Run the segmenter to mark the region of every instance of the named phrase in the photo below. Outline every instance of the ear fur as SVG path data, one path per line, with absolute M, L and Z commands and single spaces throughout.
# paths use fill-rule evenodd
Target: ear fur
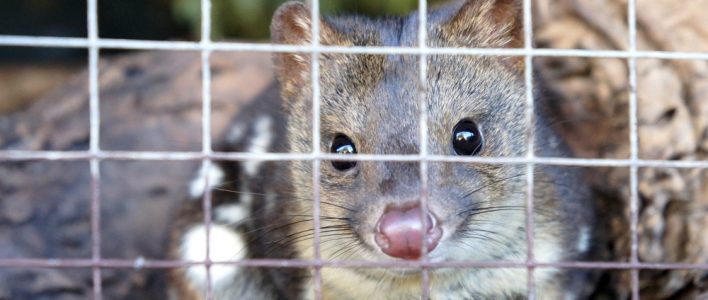
M 524 48 L 523 23 L 523 5 L 521 0 L 465 0 L 459 10 L 454 14 L 452 18 L 443 25 L 442 32 L 455 46 L 486 48 Z M 523 57 L 513 57 L 513 64 L 523 67 Z
M 483 47 L 498 47 L 519 48 L 523 47 L 523 10 L 521 0 L 466 0 L 454 16 L 444 25 L 443 29 L 448 36 L 460 43 L 464 43 L 464 46 Z
M 281 5 L 275 13 L 272 20 L 270 29 L 272 42 L 277 44 L 308 45 L 312 43 L 312 21 L 310 9 L 304 4 L 300 2 L 292 1 Z M 311 57 L 311 53 L 276 53 L 274 58 L 277 76 L 284 90 L 286 91 L 300 86 L 309 80 L 309 72 Z M 339 33 L 325 21 L 320 18 L 320 39 L 319 41 L 321 45 L 351 45 L 344 36 Z

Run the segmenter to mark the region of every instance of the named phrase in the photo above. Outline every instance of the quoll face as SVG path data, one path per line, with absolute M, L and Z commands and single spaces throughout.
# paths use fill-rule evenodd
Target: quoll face
M 321 71 L 329 75 L 321 80 L 322 98 L 321 107 L 322 151 L 345 154 L 353 153 L 380 154 L 418 154 L 420 150 L 419 127 L 418 58 L 414 56 L 351 56 L 334 57 L 335 64 L 326 64 Z M 429 134 L 428 153 L 440 155 L 521 156 L 525 154 L 524 83 L 498 58 L 432 56 L 430 60 L 427 100 Z M 523 226 L 525 221 L 523 211 L 525 196 L 525 168 L 511 165 L 486 165 L 467 163 L 433 163 L 428 166 L 428 208 L 433 225 L 428 224 L 430 256 L 435 259 L 446 260 L 455 258 L 492 259 L 492 255 L 519 258 L 525 253 Z M 349 225 L 361 243 L 361 251 L 349 251 L 362 257 L 353 258 L 391 257 L 413 259 L 419 257 L 419 231 L 424 227 L 419 216 L 395 218 L 396 222 L 391 221 L 389 214 L 416 211 L 421 185 L 419 164 L 414 162 L 331 161 L 322 163 L 322 201 L 336 205 L 323 205 L 324 216 L 347 216 Z M 375 78 L 367 78 L 365 83 L 337 80 L 355 74 L 352 70 L 363 65 L 377 70 Z M 511 230 L 500 230 L 493 220 L 507 220 Z M 383 234 L 381 224 L 399 228 L 396 234 Z M 386 239 L 390 248 L 398 249 L 398 243 L 411 243 L 402 250 L 387 251 Z M 461 82 L 455 74 L 467 73 L 471 82 Z M 361 85 L 371 87 L 367 89 L 355 88 Z M 307 118 L 298 121 L 309 122 Z
M 434 155 L 500 157 L 523 157 L 527 153 L 526 100 L 522 58 L 452 55 L 431 55 L 427 57 L 427 77 L 425 91 L 425 107 L 420 106 L 419 66 L 421 57 L 414 55 L 364 55 L 320 53 L 320 149 L 323 153 L 354 154 L 418 154 L 421 150 L 419 123 L 421 110 L 426 111 L 428 131 L 427 152 Z M 321 203 L 322 257 L 326 259 L 419 259 L 425 231 L 428 257 L 434 261 L 461 260 L 500 260 L 525 261 L 527 253 L 525 203 L 527 198 L 526 165 L 447 162 L 429 162 L 427 170 L 427 215 L 422 216 L 420 202 L 422 180 L 419 162 L 365 161 L 322 161 L 319 192 Z M 515 1 L 477 1 L 471 0 L 430 12 L 428 20 L 428 45 L 436 47 L 518 47 L 522 45 Z M 560 193 L 554 183 L 564 179 L 540 166 L 535 172 L 534 204 L 539 208 L 533 217 L 536 224 L 535 257 L 542 261 L 554 261 L 573 256 L 578 251 L 565 249 L 573 242 L 568 213 L 574 200 Z M 311 152 L 311 129 L 312 85 L 310 71 L 310 55 L 284 54 L 275 57 L 288 116 L 288 141 L 292 152 Z M 334 18 L 321 21 L 321 43 L 343 45 L 417 47 L 417 20 L 414 14 L 408 17 L 373 20 L 358 18 Z M 465 292 L 488 294 L 518 292 L 525 288 L 525 271 L 469 270 L 452 275 L 450 270 L 433 270 L 432 283 L 442 290 L 462 280 L 480 280 L 480 285 Z M 310 43 L 309 10 L 300 4 L 285 5 L 275 16 L 272 31 L 276 43 L 306 44 Z M 295 163 L 291 171 L 297 199 L 312 199 L 312 163 L 303 161 Z M 353 269 L 353 278 L 380 278 L 401 282 L 411 273 L 395 270 Z M 533 127 L 537 140 L 544 141 L 553 135 L 538 113 Z M 291 209 L 312 216 L 312 201 L 295 201 Z M 299 239 L 299 253 L 304 257 L 312 257 L 312 240 Z M 307 232 L 313 225 L 306 219 L 296 225 L 293 232 Z M 553 271 L 539 271 L 541 282 L 552 277 Z M 420 285 L 411 284 L 409 292 L 414 296 Z M 337 286 L 337 282 L 325 280 L 325 285 Z M 549 149 L 547 153 L 558 153 L 561 149 Z
M 210 259 L 313 259 L 313 195 L 320 199 L 320 251 L 323 260 L 375 260 L 413 261 L 422 257 L 425 250 L 430 261 L 501 261 L 524 262 L 527 258 L 527 191 L 533 190 L 534 258 L 538 263 L 583 259 L 592 241 L 593 206 L 579 172 L 541 165 L 533 166 L 534 186 L 527 186 L 528 165 L 429 161 L 423 178 L 419 161 L 345 160 L 320 161 L 317 178 L 311 161 L 220 163 L 202 173 L 219 180 L 221 188 L 213 187 L 214 221 L 211 236 Z M 353 54 L 321 52 L 319 58 L 320 144 L 316 145 L 322 153 L 387 155 L 392 154 L 418 155 L 422 151 L 420 113 L 427 114 L 426 153 L 438 156 L 526 157 L 529 131 L 534 133 L 535 152 L 544 156 L 566 156 L 562 143 L 547 124 L 544 98 L 536 95 L 536 108 L 532 128 L 527 128 L 523 58 L 470 55 L 426 55 L 427 72 L 424 86 L 419 85 L 421 56 L 415 55 Z M 235 140 L 225 151 L 310 153 L 313 147 L 311 54 L 305 53 L 277 53 L 274 58 L 279 89 L 273 88 L 250 108 L 241 112 L 229 136 Z M 523 47 L 519 0 L 460 0 L 428 12 L 427 45 L 431 47 Z M 210 269 L 216 299 L 314 299 L 313 278 L 306 268 L 252 268 L 218 265 Z M 419 299 L 423 279 L 419 268 L 337 268 L 325 265 L 321 270 L 322 299 Z M 524 299 L 527 292 L 528 269 L 522 268 L 429 268 L 429 293 L 430 299 Z M 319 40 L 323 45 L 417 47 L 418 14 L 374 20 L 357 16 L 321 19 Z M 274 43 L 310 45 L 312 20 L 308 6 L 293 1 L 278 8 L 270 30 Z M 585 272 L 537 267 L 533 273 L 538 299 L 582 299 Z M 205 229 L 201 223 L 202 201 L 193 201 L 184 216 L 189 216 L 172 240 L 172 256 L 191 261 L 205 259 Z M 174 273 L 172 286 L 186 298 L 205 293 L 207 276 L 203 267 L 195 266 Z M 196 200 L 205 193 L 204 181 L 200 176 L 190 188 Z M 271 109 L 282 99 L 283 112 Z M 320 179 L 315 190 L 313 178 Z M 280 91 L 281 99 L 271 94 Z

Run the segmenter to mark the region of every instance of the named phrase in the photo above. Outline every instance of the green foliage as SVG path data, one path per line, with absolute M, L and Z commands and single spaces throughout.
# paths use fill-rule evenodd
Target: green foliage
M 267 39 L 269 35 L 269 25 L 272 14 L 280 4 L 287 0 L 212 0 L 212 39 L 217 40 L 226 38 L 235 39 Z M 326 15 L 350 13 L 355 13 L 374 16 L 387 15 L 404 15 L 416 9 L 418 4 L 418 0 L 320 0 L 321 13 Z M 178 22 L 187 24 L 195 37 L 199 37 L 200 31 L 200 0 L 173 0 L 173 14 Z M 430 6 L 444 1 L 442 0 L 428 0 Z

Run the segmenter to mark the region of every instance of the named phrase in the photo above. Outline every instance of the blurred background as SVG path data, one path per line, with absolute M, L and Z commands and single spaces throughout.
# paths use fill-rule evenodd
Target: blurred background
M 199 51 L 146 51 L 101 49 L 99 84 L 101 107 L 101 149 L 136 151 L 201 151 L 201 64 Z M 0 46 L 0 150 L 87 150 L 89 141 L 87 49 L 69 48 Z M 90 179 L 87 161 L 0 161 L 0 258 L 91 258 Z M 164 247 L 172 211 L 182 203 L 198 161 L 126 161 L 108 160 L 101 162 L 101 207 L 102 257 L 120 259 L 164 259 Z M 629 91 L 627 60 L 620 57 L 536 57 L 534 66 L 555 95 L 560 132 L 578 157 L 624 159 L 629 157 L 628 129 Z M 708 60 L 673 60 L 645 58 L 637 60 L 639 139 L 639 158 L 654 160 L 708 161 Z M 708 263 L 708 169 L 646 168 L 639 169 L 640 218 L 639 259 L 648 262 Z M 628 50 L 627 0 L 534 0 L 534 41 L 537 47 L 591 50 Z M 100 38 L 191 41 L 200 40 L 200 0 L 97 0 Z M 637 0 L 638 50 L 708 52 L 708 0 Z M 212 85 L 212 137 L 223 136 L 238 111 L 268 89 L 273 79 L 270 53 L 214 52 L 211 57 Z M 86 0 L 0 0 L 0 34 L 83 38 L 87 36 Z M 607 261 L 626 261 L 629 253 L 629 168 L 588 168 L 589 181 L 598 194 L 597 201 L 603 212 L 602 228 L 611 240 L 595 245 Z M 87 299 L 92 295 L 91 269 L 48 269 L 0 268 L 0 299 Z M 219 41 L 267 42 L 271 15 L 284 0 L 212 0 L 212 40 Z M 639 273 L 642 299 L 708 299 L 708 270 L 645 270 Z M 104 299 L 164 299 L 164 269 L 102 269 Z M 322 15 L 356 13 L 371 16 L 407 14 L 416 8 L 418 0 L 321 0 Z M 598 278 L 596 299 L 629 299 L 629 272 L 614 269 Z M 430 7 L 446 0 L 427 0 Z
M 117 1 L 98 1 L 99 33 L 101 38 L 164 40 L 199 40 L 201 21 L 200 0 L 121 0 Z M 66 76 L 85 66 L 87 53 L 84 49 L 60 48 L 0 47 L 0 113 L 16 110 L 66 80 Z M 73 37 L 87 37 L 86 0 L 2 0 L 0 4 L 0 35 L 19 35 Z M 269 22 L 274 10 L 287 0 L 212 0 L 212 40 L 244 40 L 264 42 L 269 38 Z M 334 0 L 321 2 L 322 14 L 359 13 L 375 16 L 380 15 L 400 15 L 409 12 L 417 7 L 417 0 L 364 0 L 358 1 Z M 121 51 L 105 50 L 101 55 L 113 55 Z M 430 0 L 431 5 L 442 1 Z

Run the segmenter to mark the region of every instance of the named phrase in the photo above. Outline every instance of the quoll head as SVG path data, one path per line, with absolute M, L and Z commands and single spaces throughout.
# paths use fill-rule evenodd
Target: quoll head
M 525 90 L 523 72 L 523 58 L 467 55 L 429 55 L 427 59 L 426 106 L 420 107 L 419 55 L 403 55 L 320 53 L 320 152 L 346 154 L 416 154 L 420 152 L 419 118 L 421 109 L 426 110 L 428 118 L 428 153 L 436 155 L 497 157 L 526 155 Z M 321 161 L 322 254 L 324 258 L 357 259 L 385 258 L 416 259 L 420 257 L 423 231 L 430 258 L 434 260 L 524 258 L 526 254 L 524 237 L 525 165 L 498 165 L 449 162 L 429 162 L 427 173 L 427 215 L 422 216 L 419 202 L 422 181 L 419 162 L 361 161 Z M 513 0 L 471 0 L 431 11 L 428 17 L 428 47 L 523 47 L 521 5 Z M 308 153 L 312 151 L 312 105 L 311 58 L 310 53 L 281 53 L 274 57 L 288 116 L 288 141 L 292 152 Z M 417 47 L 417 14 L 374 20 L 358 17 L 321 18 L 319 43 L 326 45 Z M 312 39 L 310 10 L 303 4 L 294 2 L 282 6 L 275 15 L 271 28 L 274 43 L 309 45 Z M 297 199 L 312 199 L 312 162 L 294 162 L 292 173 Z M 312 201 L 296 201 L 295 210 L 311 214 Z M 539 203 L 556 201 L 552 192 L 541 196 Z M 297 232 L 313 226 L 308 222 L 299 222 Z M 311 247 L 311 240 L 306 240 L 303 247 Z

